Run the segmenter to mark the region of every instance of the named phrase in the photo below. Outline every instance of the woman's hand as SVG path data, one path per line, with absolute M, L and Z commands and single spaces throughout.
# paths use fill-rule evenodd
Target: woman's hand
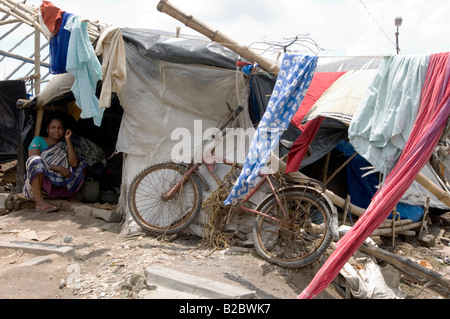
M 69 169 L 62 167 L 53 165 L 52 167 L 51 165 L 51 170 L 52 170 L 63 175 L 66 179 L 71 177 L 72 175 L 71 171 Z
M 70 141 L 70 140 L 73 135 L 73 134 L 72 130 L 68 129 L 67 129 L 65 137 L 66 141 Z

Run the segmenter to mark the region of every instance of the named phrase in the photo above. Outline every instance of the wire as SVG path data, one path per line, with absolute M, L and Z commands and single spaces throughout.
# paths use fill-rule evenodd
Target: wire
M 376 20 L 375 18 L 364 3 L 363 2 L 362 0 L 358 0 L 365 9 L 374 22 L 378 27 L 380 30 L 390 42 L 394 45 L 396 45 L 396 44 L 388 35 Z

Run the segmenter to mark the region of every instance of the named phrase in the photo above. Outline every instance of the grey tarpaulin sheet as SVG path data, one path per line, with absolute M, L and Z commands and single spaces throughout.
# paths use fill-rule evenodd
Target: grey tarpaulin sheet
M 203 37 L 195 37 L 190 35 L 189 38 L 185 37 L 178 37 L 168 32 L 154 30 L 136 29 L 122 29 L 122 35 L 124 40 L 129 47 L 140 53 L 142 57 L 146 57 L 168 62 L 187 64 L 199 64 L 211 66 L 215 66 L 228 69 L 236 69 L 236 63 L 239 59 L 239 55 L 224 47 Z
M 228 111 L 227 104 L 234 107 L 245 102 L 248 96 L 247 83 L 241 73 L 234 71 L 197 65 L 189 65 L 166 62 L 142 56 L 135 48 L 126 44 L 128 82 L 118 95 L 124 110 L 124 114 L 117 144 L 117 151 L 129 154 L 148 156 L 154 162 L 170 159 L 173 146 L 180 142 L 177 135 L 173 141 L 174 130 L 188 130 L 194 140 L 195 120 L 201 120 L 202 129 L 214 128 Z

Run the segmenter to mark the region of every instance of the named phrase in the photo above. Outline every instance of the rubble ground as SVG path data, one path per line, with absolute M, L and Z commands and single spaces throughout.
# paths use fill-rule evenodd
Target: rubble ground
M 64 204 L 60 212 L 50 214 L 38 213 L 31 208 L 25 208 L 0 217 L 0 242 L 22 242 L 43 243 L 73 247 L 75 252 L 71 255 L 55 254 L 41 256 L 17 249 L 0 249 L 0 299 L 136 299 L 145 298 L 155 287 L 147 285 L 145 278 L 145 268 L 152 266 L 159 266 L 241 287 L 256 292 L 257 299 L 295 299 L 311 281 L 320 267 L 319 262 L 307 267 L 295 270 L 282 268 L 271 264 L 258 257 L 251 247 L 232 247 L 222 250 L 205 249 L 200 237 L 184 235 L 160 238 L 143 234 L 132 237 L 126 237 L 121 234 L 122 227 L 121 223 L 109 223 L 101 219 L 83 214 L 83 210 L 87 210 L 89 206 Z M 390 248 L 392 252 L 420 263 L 450 278 L 448 259 L 450 247 L 442 241 L 437 242 L 434 248 L 421 247 L 415 240 L 396 238 L 395 247 Z M 422 299 L 444 299 L 440 294 L 410 281 L 402 280 L 399 287 L 409 298 Z M 333 284 L 320 294 L 317 299 L 343 299 L 342 287 Z M 428 230 L 433 234 L 442 238 L 449 238 L 448 227 L 442 234 L 442 226 Z

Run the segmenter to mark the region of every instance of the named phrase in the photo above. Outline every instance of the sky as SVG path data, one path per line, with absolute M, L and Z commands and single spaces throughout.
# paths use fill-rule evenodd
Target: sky
M 381 56 L 396 53 L 396 27 L 394 21 L 397 16 L 403 17 L 403 23 L 399 30 L 399 46 L 403 55 L 418 55 L 450 51 L 450 42 L 447 37 L 450 32 L 450 5 L 448 0 L 225 0 L 169 0 L 172 5 L 201 21 L 212 29 L 221 31 L 225 35 L 243 45 L 249 46 L 259 54 L 275 60 L 281 49 L 270 47 L 263 43 L 286 43 L 286 39 L 301 35 L 317 44 L 298 47 L 300 53 L 309 54 L 318 54 L 323 57 L 369 56 Z M 86 19 L 120 27 L 144 28 L 175 32 L 176 28 L 181 27 L 182 35 L 199 35 L 197 32 L 187 27 L 181 22 L 157 10 L 158 0 L 52 0 L 54 5 L 68 12 L 77 14 Z M 27 4 L 39 7 L 42 1 L 28 0 Z M 0 41 L 0 49 L 6 48 Z

